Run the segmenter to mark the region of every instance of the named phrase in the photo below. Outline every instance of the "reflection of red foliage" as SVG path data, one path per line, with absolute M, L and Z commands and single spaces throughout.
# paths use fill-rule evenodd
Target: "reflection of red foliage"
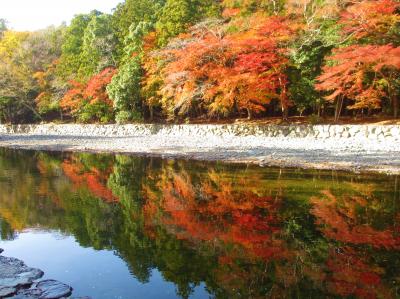
M 391 298 L 393 297 L 390 292 L 382 283 L 380 276 L 383 270 L 382 268 L 370 266 L 361 259 L 355 250 L 347 247 L 339 252 L 332 250 L 330 253 L 327 263 L 328 269 L 332 272 L 328 279 L 328 288 L 330 292 L 342 296 L 356 296 L 359 298 Z
M 107 188 L 105 184 L 107 177 L 108 176 L 103 174 L 95 168 L 89 171 L 83 171 L 83 165 L 76 161 L 71 161 L 65 160 L 62 164 L 62 168 L 65 174 L 73 183 L 77 187 L 85 187 L 95 196 L 107 202 L 117 202 L 118 198 L 113 195 L 112 191 Z
M 280 223 L 277 214 L 280 202 L 271 197 L 260 197 L 250 192 L 246 193 L 234 191 L 232 184 L 225 182 L 215 175 L 212 181 L 203 180 L 196 185 L 193 184 L 188 176 L 175 174 L 170 179 L 164 180 L 160 183 L 160 187 L 163 191 L 162 205 L 161 209 L 163 212 L 162 221 L 178 238 L 188 240 L 213 242 L 214 244 L 223 243 L 232 244 L 238 248 L 246 249 L 246 253 L 262 259 L 282 258 L 287 256 L 281 241 L 275 239 L 274 235 L 280 232 Z M 157 214 L 153 200 L 149 200 L 147 205 L 152 204 L 146 210 Z M 226 257 L 225 262 L 233 258 Z M 155 218 L 148 215 L 149 220 Z
M 400 238 L 394 236 L 394 230 L 390 228 L 382 231 L 378 231 L 367 224 L 357 224 L 356 205 L 365 205 L 365 202 L 357 198 L 346 198 L 346 199 L 341 206 L 338 205 L 337 198 L 328 191 L 324 191 L 325 199 L 312 198 L 311 201 L 314 206 L 311 211 L 317 218 L 317 224 L 322 225 L 321 229 L 325 236 L 332 239 L 347 243 L 356 244 L 367 244 L 377 248 L 396 249 L 400 249 Z

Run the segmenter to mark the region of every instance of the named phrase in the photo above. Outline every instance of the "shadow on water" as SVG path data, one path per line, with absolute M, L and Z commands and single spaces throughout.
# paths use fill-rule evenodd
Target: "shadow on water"
M 187 298 L 194 296 L 196 288 L 203 286 L 205 296 L 215 298 L 349 298 L 398 298 L 400 281 L 400 236 L 399 179 L 395 176 L 324 171 L 309 171 L 201 162 L 170 160 L 119 155 L 89 154 L 66 154 L 0 149 L 0 229 L 3 242 L 13 243 L 25 230 L 56 231 L 66 236 L 72 236 L 82 248 L 113 251 L 115 259 L 122 259 L 130 269 L 130 278 L 141 285 L 152 284 L 154 271 L 159 271 L 163 281 L 175 284 L 176 293 L 172 297 Z M 82 291 L 97 298 L 88 287 Z M 96 275 L 82 283 L 89 286 Z M 110 281 L 109 289 L 118 288 Z

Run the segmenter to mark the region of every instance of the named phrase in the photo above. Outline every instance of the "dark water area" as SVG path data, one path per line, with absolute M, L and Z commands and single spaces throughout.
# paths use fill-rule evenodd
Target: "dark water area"
M 169 160 L 118 155 L 54 153 L 0 149 L 0 247 L 5 249 L 4 255 L 23 259 L 29 266 L 41 268 L 47 277 L 59 280 L 74 287 L 74 296 L 90 296 L 97 299 L 124 298 L 400 298 L 400 182 L 398 177 L 374 174 L 359 174 L 330 171 L 310 171 L 189 161 Z

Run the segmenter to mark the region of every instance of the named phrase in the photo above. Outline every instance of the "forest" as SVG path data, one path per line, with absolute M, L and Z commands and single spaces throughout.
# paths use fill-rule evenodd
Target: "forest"
M 362 118 L 366 117 L 397 118 L 399 113 L 400 76 L 400 2 L 396 0 L 125 0 L 109 14 L 96 11 L 75 16 L 70 23 L 33 32 L 19 32 L 7 28 L 7 21 L 0 18 L 0 123 L 76 122 L 83 123 L 170 122 L 174 123 L 231 121 L 237 119 L 265 119 L 275 117 L 285 120 L 294 116 L 306 117 L 311 123 L 327 117 L 336 122 L 341 117 Z

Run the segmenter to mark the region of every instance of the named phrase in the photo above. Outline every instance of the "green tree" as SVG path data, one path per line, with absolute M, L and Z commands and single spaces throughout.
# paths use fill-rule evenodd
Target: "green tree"
M 101 15 L 101 13 L 97 11 L 93 11 L 89 14 L 84 14 L 76 15 L 72 20 L 70 26 L 66 29 L 65 38 L 64 42 L 62 46 L 62 52 L 59 63 L 57 69 L 58 75 L 62 78 L 67 81 L 75 78 L 78 73 L 81 66 L 81 55 L 84 42 L 85 31 L 93 17 Z
M 82 47 L 80 55 L 80 62 L 79 75 L 83 78 L 87 78 L 96 73 L 101 71 L 105 68 L 110 67 L 114 67 L 116 64 L 115 57 L 116 37 L 111 26 L 111 15 L 105 14 L 101 14 L 99 15 L 94 15 L 88 24 L 84 31 Z
M 108 86 L 107 91 L 110 97 L 114 102 L 114 108 L 116 111 L 116 121 L 119 123 L 125 123 L 133 120 L 137 120 L 141 119 L 141 111 L 140 86 L 142 73 L 140 56 L 139 56 L 132 59 L 121 67 Z
M 111 82 L 107 87 L 107 91 L 110 97 L 114 102 L 114 107 L 116 111 L 116 122 L 121 123 L 128 122 L 132 120 L 141 120 L 143 114 L 141 94 L 141 84 L 143 72 L 142 69 L 142 61 L 144 41 L 143 39 L 146 34 L 153 30 L 154 24 L 150 22 L 144 22 L 144 21 L 137 24 L 132 23 L 129 34 L 126 38 L 122 63 L 117 74 L 113 78 Z
M 318 21 L 315 28 L 307 28 L 297 39 L 292 45 L 291 58 L 292 65 L 288 70 L 288 75 L 290 82 L 290 86 L 289 90 L 291 97 L 294 102 L 298 112 L 301 116 L 305 112 L 319 113 L 320 115 L 323 101 L 320 92 L 315 90 L 316 79 L 321 73 L 325 58 L 340 41 L 340 25 L 337 24 L 337 20 L 333 18 Z
M 166 45 L 169 39 L 185 31 L 189 25 L 192 25 L 203 18 L 208 17 L 216 17 L 219 13 L 220 7 L 216 1 L 210 0 L 167 0 L 156 26 L 159 37 L 159 45 Z
M 143 22 L 146 23 L 155 24 L 159 18 L 166 0 L 126 0 L 126 1 L 118 5 L 115 10 L 113 14 L 112 20 L 113 26 L 114 31 L 118 39 L 118 48 L 120 56 L 124 56 L 124 52 L 123 50 L 126 45 L 126 40 L 131 31 L 130 28 L 133 27 L 137 27 L 139 23 Z

